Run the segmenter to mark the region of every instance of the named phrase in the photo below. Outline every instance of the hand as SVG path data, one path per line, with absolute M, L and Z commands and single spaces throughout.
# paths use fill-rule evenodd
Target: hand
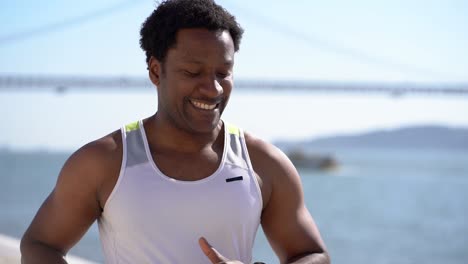
M 229 260 L 220 254 L 216 249 L 211 246 L 205 238 L 201 237 L 199 240 L 199 244 L 201 249 L 204 253 L 210 260 L 212 264 L 242 264 L 242 262 L 238 261 Z

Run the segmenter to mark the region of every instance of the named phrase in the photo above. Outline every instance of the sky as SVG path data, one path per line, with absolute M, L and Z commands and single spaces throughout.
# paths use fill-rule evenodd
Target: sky
M 236 61 L 234 73 L 236 79 L 274 80 L 339 81 L 345 82 L 366 81 L 390 82 L 405 81 L 432 83 L 468 83 L 468 1 L 375 1 L 367 0 L 345 1 L 285 1 L 269 0 L 244 1 L 224 0 L 218 2 L 235 15 L 245 32 Z M 4 0 L 0 5 L 0 74 L 103 76 L 119 76 L 142 77 L 147 75 L 144 55 L 139 46 L 139 31 L 141 24 L 157 4 L 152 0 L 113 1 L 109 0 L 58 1 Z M 384 95 L 298 92 L 290 91 L 263 92 L 240 90 L 234 92 L 224 118 L 267 140 L 312 138 L 333 134 L 345 134 L 423 124 L 434 124 L 468 127 L 468 97 L 409 95 L 397 98 Z M 73 92 L 62 94 L 47 92 L 0 92 L 0 121 L 1 125 L 0 146 L 27 149 L 74 149 L 89 141 L 108 133 L 128 122 L 148 116 L 155 112 L 157 95 L 154 86 L 133 92 Z

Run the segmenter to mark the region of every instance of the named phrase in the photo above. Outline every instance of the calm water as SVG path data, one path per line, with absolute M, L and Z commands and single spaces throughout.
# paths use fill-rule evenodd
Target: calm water
M 468 152 L 397 150 L 322 150 L 334 153 L 342 165 L 339 170 L 326 173 L 301 170 L 307 205 L 314 217 L 326 242 L 335 264 L 356 263 L 388 264 L 427 263 L 461 264 L 468 263 Z M 43 201 L 53 187 L 58 171 L 69 154 L 53 154 L 37 153 L 0 153 L 0 232 L 15 237 L 20 237 Z M 97 228 L 94 226 L 72 251 L 73 254 L 102 262 Z M 255 260 L 261 260 L 268 263 L 278 263 L 269 247 L 263 234 L 259 232 L 254 250 Z

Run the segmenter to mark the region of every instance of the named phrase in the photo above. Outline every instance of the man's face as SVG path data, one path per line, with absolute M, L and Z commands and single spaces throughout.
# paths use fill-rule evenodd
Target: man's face
M 221 115 L 227 104 L 233 84 L 234 44 L 228 31 L 212 31 L 196 28 L 198 29 L 182 29 L 177 34 L 175 47 L 169 49 L 163 65 L 154 59 L 150 63 L 150 74 L 154 74 L 157 69 L 158 103 L 158 115 L 171 122 L 178 127 L 191 132 L 200 133 L 212 132 L 219 123 Z M 154 68 L 154 63 L 160 68 Z M 155 78 L 151 76 L 154 83 Z

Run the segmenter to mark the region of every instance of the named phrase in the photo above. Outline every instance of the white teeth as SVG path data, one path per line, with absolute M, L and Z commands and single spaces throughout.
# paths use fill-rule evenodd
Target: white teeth
M 191 100 L 192 103 L 195 107 L 206 110 L 213 110 L 216 106 L 216 104 L 206 104 L 196 101 Z

